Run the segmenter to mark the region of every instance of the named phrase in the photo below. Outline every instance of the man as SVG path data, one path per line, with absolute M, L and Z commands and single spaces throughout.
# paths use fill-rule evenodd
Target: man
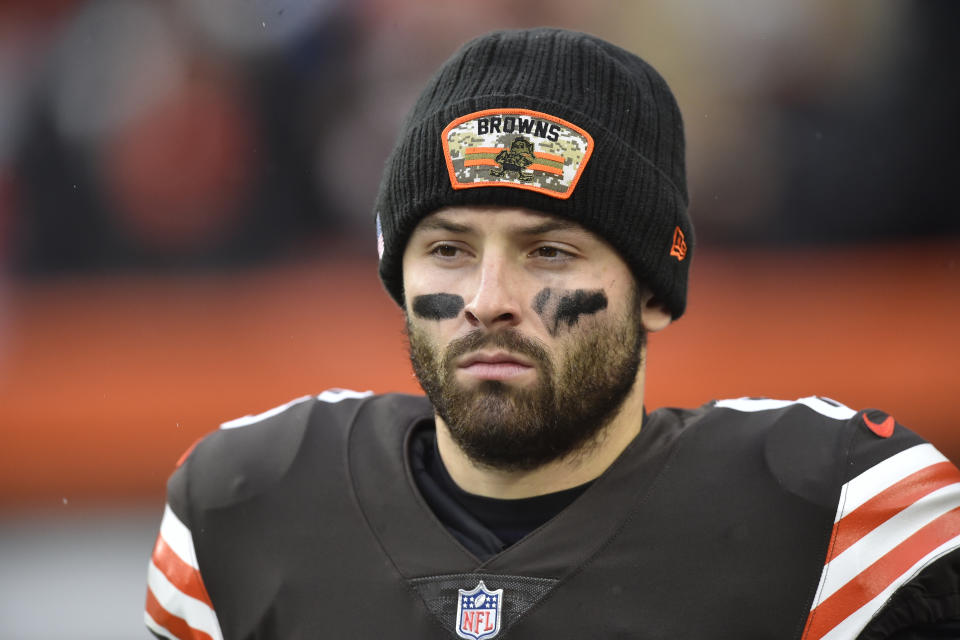
M 168 504 L 149 570 L 146 623 L 157 636 L 174 638 L 804 638 L 960 638 L 960 472 L 929 445 L 877 409 L 858 412 L 826 399 L 716 401 L 694 410 L 643 410 L 645 337 L 683 314 L 693 239 L 687 212 L 682 127 L 676 103 L 663 79 L 638 57 L 591 36 L 553 29 L 494 33 L 469 43 L 439 70 L 412 110 L 385 171 L 377 205 L 381 279 L 406 314 L 411 361 L 428 398 L 331 391 L 223 425 L 185 456 L 168 484 Z

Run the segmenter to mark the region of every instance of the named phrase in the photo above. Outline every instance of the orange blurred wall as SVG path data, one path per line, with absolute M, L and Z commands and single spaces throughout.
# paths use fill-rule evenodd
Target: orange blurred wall
M 15 286 L 0 295 L 0 508 L 162 500 L 165 480 L 180 454 L 196 439 L 223 421 L 331 387 L 418 392 L 407 361 L 401 314 L 382 291 L 371 261 L 345 260 L 206 276 L 119 276 L 74 279 Z M 648 359 L 647 408 L 669 405 L 697 405 L 711 399 L 746 395 L 788 398 L 824 394 L 855 408 L 882 407 L 938 445 L 948 456 L 960 461 L 955 400 L 960 394 L 958 319 L 960 315 L 960 241 L 933 245 L 896 245 L 808 250 L 735 252 L 703 251 L 695 260 L 688 312 L 677 324 L 651 337 Z

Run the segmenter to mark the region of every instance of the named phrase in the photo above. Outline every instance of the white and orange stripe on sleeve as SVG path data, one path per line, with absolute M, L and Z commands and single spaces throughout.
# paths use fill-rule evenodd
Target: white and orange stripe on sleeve
M 144 619 L 148 628 L 158 635 L 174 640 L 223 640 L 217 617 L 200 575 L 191 533 L 184 523 L 175 515 L 168 505 L 165 509 L 158 537 L 148 569 L 148 586 Z
M 854 638 L 882 607 L 891 594 L 939 557 L 960 547 L 960 471 L 930 444 L 921 444 L 905 450 L 872 467 L 843 486 L 826 561 L 803 635 L 803 640 L 842 640 Z

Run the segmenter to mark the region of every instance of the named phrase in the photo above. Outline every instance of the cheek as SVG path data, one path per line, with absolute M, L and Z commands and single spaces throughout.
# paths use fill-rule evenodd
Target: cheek
M 433 322 L 423 322 L 407 317 L 407 333 L 410 349 L 410 354 L 415 363 L 415 369 L 417 364 L 430 370 L 434 370 L 442 359 L 442 355 L 446 342 L 440 333 L 439 326 Z

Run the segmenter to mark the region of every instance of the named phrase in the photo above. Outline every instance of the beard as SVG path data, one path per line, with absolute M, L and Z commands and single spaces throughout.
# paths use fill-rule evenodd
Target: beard
M 410 357 L 415 374 L 439 416 L 444 420 L 455 443 L 476 464 L 504 471 L 525 471 L 587 451 L 599 441 L 605 428 L 617 413 L 633 387 L 641 361 L 646 335 L 636 316 L 616 318 L 589 330 L 567 336 L 572 346 L 554 362 L 542 341 L 526 337 L 514 330 L 491 332 L 479 329 L 454 340 L 444 349 L 437 348 L 422 330 L 412 324 L 408 315 L 407 323 Z M 465 386 L 457 382 L 455 361 L 462 356 L 486 347 L 522 354 L 536 364 L 537 380 L 533 386 L 520 387 L 492 379 Z

